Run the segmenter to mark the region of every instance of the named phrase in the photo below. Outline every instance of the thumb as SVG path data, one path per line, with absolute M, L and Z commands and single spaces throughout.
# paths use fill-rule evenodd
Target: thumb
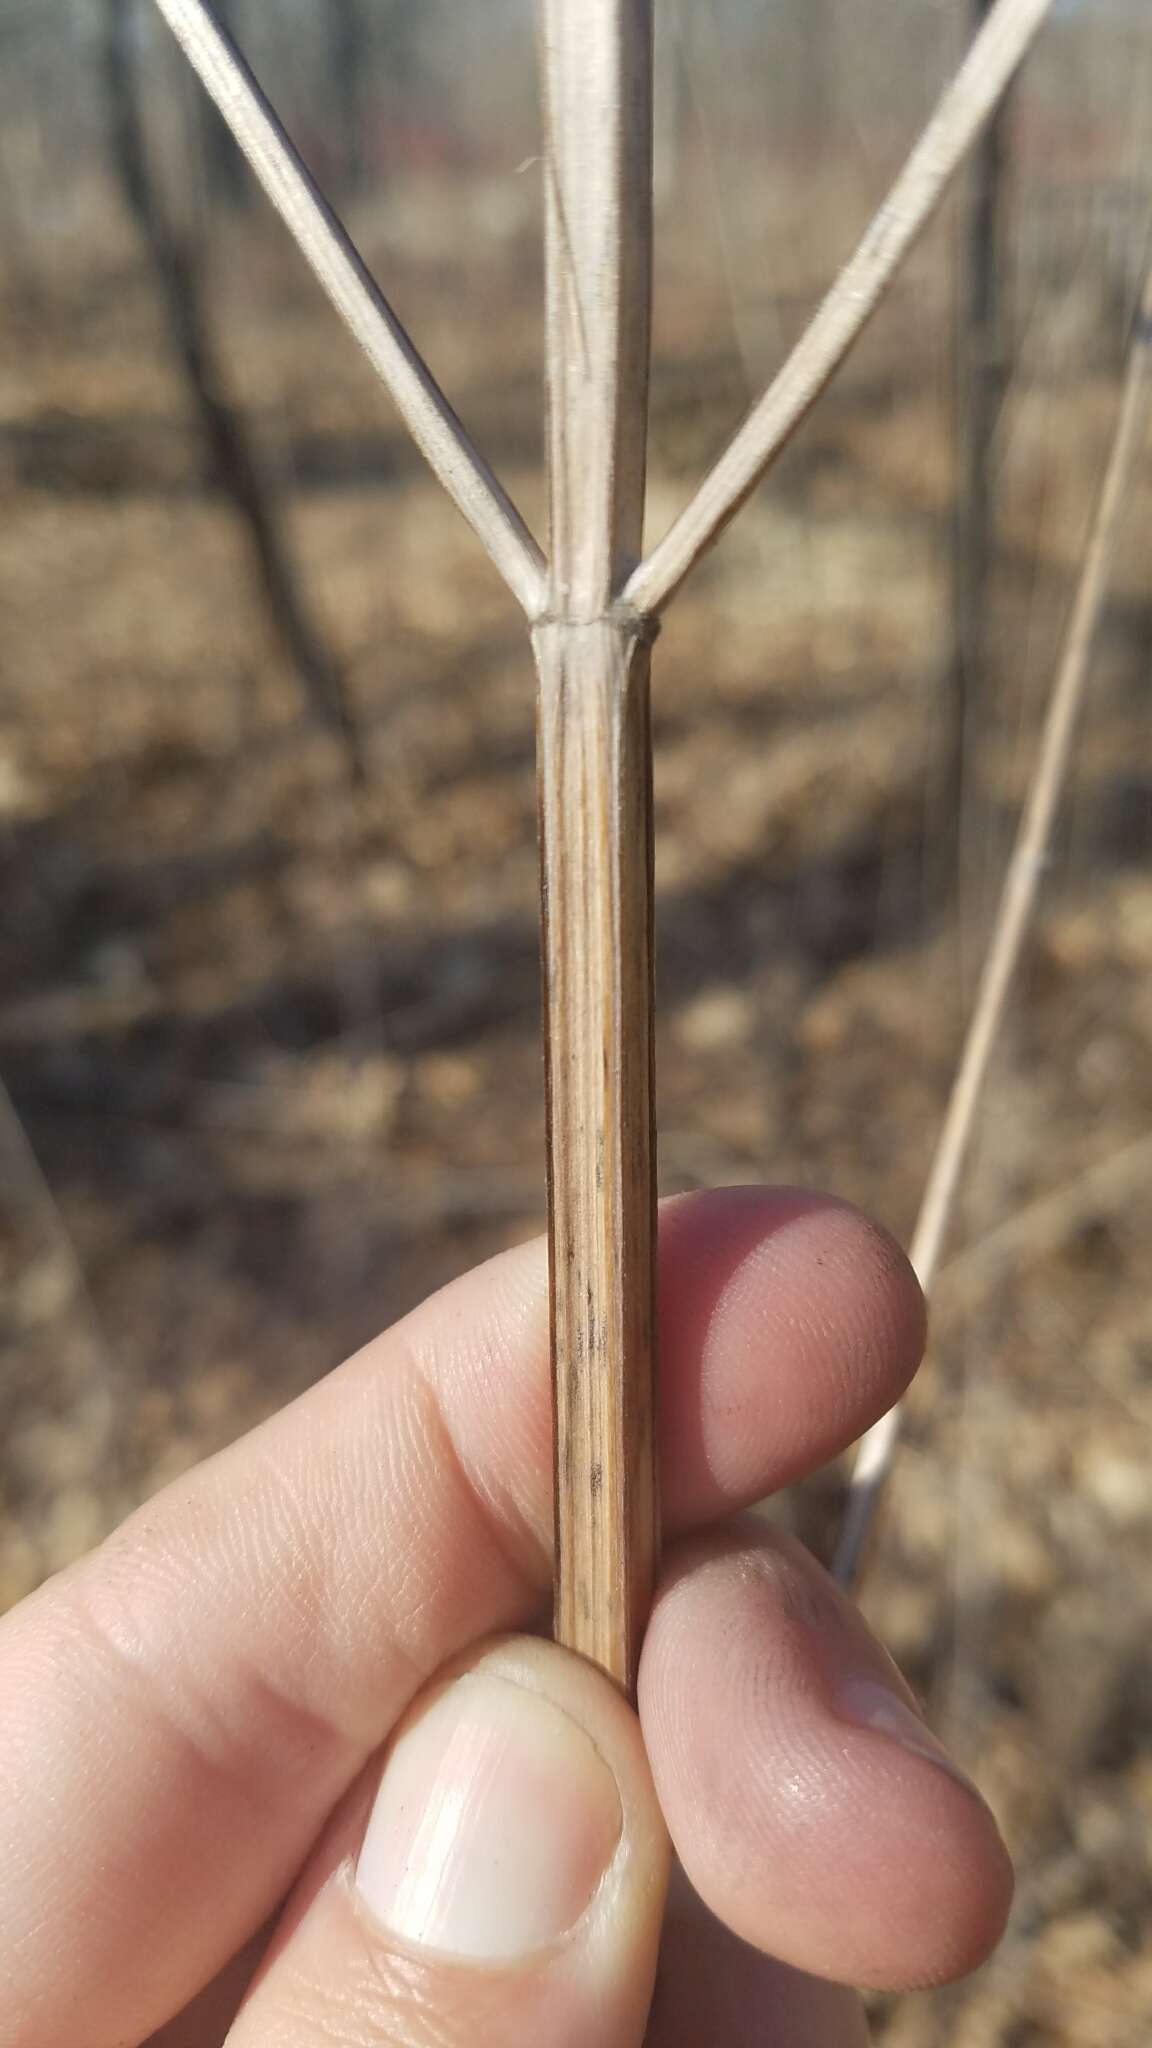
M 229 2048 L 330 2048 L 335 2039 L 365 2048 L 463 2048 L 639 2048 L 647 2024 L 667 1881 L 668 1847 L 635 1715 L 609 1681 L 591 1666 L 545 1642 L 511 1639 L 470 1654 L 416 1700 L 375 1767 L 335 1818 L 287 1910 L 280 1931 L 229 2037 Z

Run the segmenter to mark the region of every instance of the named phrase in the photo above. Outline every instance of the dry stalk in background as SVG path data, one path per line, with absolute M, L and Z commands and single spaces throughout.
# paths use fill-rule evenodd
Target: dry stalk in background
M 1139 1188 L 1145 1185 L 1152 1161 L 1152 1132 L 1145 1132 L 1139 1139 L 1092 1162 L 1070 1180 L 1018 1209 L 937 1271 L 936 1302 L 943 1300 L 950 1315 L 984 1291 L 990 1277 L 1010 1261 L 1017 1265 L 1047 1253 L 1088 1222 L 1122 1208 Z
M 937 1272 L 994 1047 L 1037 900 L 1057 808 L 1067 774 L 1076 721 L 1083 700 L 1096 628 L 1106 595 L 1125 494 L 1145 421 L 1145 389 L 1152 366 L 1152 269 L 1145 282 L 1131 342 L 1115 432 L 1065 640 L 1042 727 L 1036 761 L 1004 883 L 967 1033 L 913 1236 L 910 1259 L 927 1294 Z M 836 1576 L 847 1585 L 857 1584 L 899 1436 L 901 1411 L 897 1406 L 871 1428 L 860 1443 L 835 1562 Z
M 439 479 L 469 520 L 531 622 L 539 679 L 539 733 L 558 1547 L 557 1635 L 631 1687 L 654 1574 L 657 1523 L 653 1420 L 654 1145 L 651 1038 L 652 868 L 648 670 L 654 619 L 778 454 L 858 335 L 1037 32 L 1051 0 L 998 0 L 861 244 L 778 377 L 667 536 L 642 563 L 651 249 L 652 0 L 541 0 L 547 277 L 548 450 L 553 553 L 549 567 L 298 157 L 248 69 L 202 0 L 156 0 L 327 293 L 366 352 Z

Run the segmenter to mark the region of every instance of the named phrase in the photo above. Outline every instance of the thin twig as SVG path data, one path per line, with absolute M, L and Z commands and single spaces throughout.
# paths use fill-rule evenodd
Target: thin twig
M 1152 270 L 1145 283 L 1130 349 L 1116 428 L 1066 636 L 1044 720 L 1035 766 L 1003 887 L 971 1019 L 917 1221 L 909 1256 L 926 1293 L 935 1277 L 1006 1002 L 1038 896 L 1054 819 L 1067 773 L 1074 730 L 1089 671 L 1094 635 L 1106 593 L 1125 493 L 1144 424 L 1145 389 L 1152 366 Z M 897 1406 L 871 1428 L 859 1446 L 835 1566 L 836 1574 L 846 1585 L 856 1582 L 898 1440 L 902 1412 Z
M 652 33 L 650 0 L 542 0 L 546 168 L 547 339 L 552 570 L 549 617 L 534 633 L 539 679 L 539 762 L 547 1075 L 552 1344 L 556 1423 L 557 1637 L 632 1689 L 654 1578 L 657 1527 L 652 1415 L 655 1209 L 652 1077 L 652 830 L 648 679 L 650 634 L 645 622 L 613 605 L 613 593 L 638 559 L 643 511 L 650 310 Z
M 934 212 L 951 177 L 1014 74 L 1051 5 L 1051 0 L 997 0 L 966 58 L 940 100 L 881 208 L 786 363 L 668 533 L 644 560 L 626 585 L 624 599 L 641 612 L 658 613 L 739 509 L 815 402 L 880 302 L 901 261 Z
M 203 0 L 155 0 L 320 283 L 384 383 L 430 467 L 477 534 L 502 577 L 530 618 L 539 615 L 544 593 L 544 561 L 540 550 L 516 509 L 474 444 L 367 268 L 343 226 L 318 189 L 254 76 Z
M 1005 1261 L 1040 1257 L 1089 1220 L 1120 1207 L 1146 1179 L 1152 1167 L 1152 1132 L 1144 1132 L 1141 1137 L 1091 1163 L 1071 1180 L 1021 1207 L 939 1269 L 936 1284 L 937 1297 L 946 1296 L 950 1312 L 957 1301 L 968 1300 Z

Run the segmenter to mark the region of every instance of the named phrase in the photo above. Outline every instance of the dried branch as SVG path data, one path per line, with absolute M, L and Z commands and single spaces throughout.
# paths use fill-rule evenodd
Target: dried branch
M 539 679 L 539 766 L 547 1066 L 552 1348 L 556 1422 L 557 1637 L 632 1688 L 654 1578 L 657 1524 L 652 1419 L 655 1207 L 652 1078 L 652 828 L 647 623 L 613 606 L 613 594 L 638 558 L 643 512 L 650 309 L 652 28 L 650 0 L 542 0 L 542 61 L 545 116 L 549 473 L 552 539 L 550 616 L 534 633 Z
M 995 502 L 992 452 L 1009 374 L 1009 326 L 1004 283 L 1009 201 L 1009 172 L 1013 150 L 1012 91 L 1005 93 L 973 149 L 961 228 L 954 331 L 956 478 L 952 512 L 950 656 L 940 680 L 939 745 L 937 766 L 929 796 L 934 818 L 928 882 L 929 893 L 942 896 L 953 890 L 960 869 L 963 838 L 980 843 L 979 788 L 966 786 L 966 739 L 978 726 L 988 685 L 989 597 L 995 530 Z M 977 28 L 987 16 L 993 0 L 966 0 Z
M 203 0 L 155 0 L 320 283 L 391 394 L 411 434 L 435 474 L 481 540 L 495 566 L 530 618 L 540 613 L 544 589 L 543 555 L 519 514 L 475 446 L 376 283 L 345 230 L 315 184 L 250 70 Z
M 1062 652 L 1044 720 L 1035 767 L 1005 878 L 973 1011 L 913 1237 L 910 1259 L 927 1293 L 935 1277 L 992 1054 L 1038 894 L 1055 815 L 1065 781 L 1076 720 L 1083 699 L 1095 632 L 1106 593 L 1124 497 L 1144 425 L 1145 388 L 1152 370 L 1152 271 L 1148 273 L 1130 349 L 1115 433 Z M 871 1428 L 859 1448 L 834 1569 L 843 1583 L 856 1582 L 898 1440 L 901 1414 L 897 1406 Z
M 902 259 L 932 216 L 951 177 L 1013 76 L 1047 13 L 1052 0 L 997 0 L 967 57 L 943 95 L 880 210 L 786 363 L 677 521 L 645 559 L 625 587 L 624 598 L 640 612 L 658 613 L 739 509 L 815 402 L 880 302 Z
M 994 1272 L 1010 1260 L 1015 1264 L 1041 1256 L 1088 1222 L 1122 1207 L 1147 1180 L 1152 1161 L 1152 1132 L 1144 1132 L 1141 1137 L 1093 1162 L 1068 1182 L 1022 1206 L 939 1270 L 936 1283 L 937 1298 L 945 1297 L 950 1315 L 958 1303 L 970 1300 Z

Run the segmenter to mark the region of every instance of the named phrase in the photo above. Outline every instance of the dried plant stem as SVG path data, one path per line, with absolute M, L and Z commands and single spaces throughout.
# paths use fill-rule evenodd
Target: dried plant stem
M 1069 1181 L 1012 1213 L 985 1235 L 940 1268 L 936 1283 L 937 1301 L 944 1297 L 950 1309 L 969 1300 L 985 1285 L 990 1275 L 1010 1262 L 1022 1262 L 1042 1255 L 1089 1221 L 1122 1207 L 1147 1179 L 1152 1165 L 1152 1132 L 1144 1132 L 1140 1138 L 1092 1163 Z
M 391 394 L 409 430 L 440 482 L 474 529 L 503 578 L 529 617 L 536 617 L 544 597 L 544 565 L 540 550 L 505 492 L 474 445 L 337 218 L 318 189 L 248 67 L 203 0 L 155 0 L 320 283 Z
M 555 1626 L 557 1640 L 593 1659 L 631 1690 L 654 1577 L 657 1521 L 653 1449 L 653 1269 L 655 1229 L 651 1027 L 651 829 L 647 643 L 636 629 L 622 640 L 613 621 L 544 625 L 535 634 L 540 682 L 539 746 L 543 905 L 557 1554 Z
M 914 1233 L 910 1259 L 926 1292 L 932 1289 L 994 1047 L 1037 898 L 1055 815 L 1066 777 L 1075 725 L 1088 675 L 1094 636 L 1106 592 L 1124 497 L 1145 422 L 1145 390 L 1152 365 L 1152 271 L 1146 281 L 1129 354 L 1117 424 L 1065 640 L 1042 729 L 1036 762 L 1005 880 L 971 1018 Z M 835 1565 L 836 1575 L 847 1585 L 857 1582 L 899 1434 L 901 1410 L 894 1408 L 865 1435 L 859 1448 Z
M 1052 0 L 997 0 L 963 63 L 938 104 L 881 208 L 783 368 L 671 529 L 645 559 L 626 586 L 625 598 L 641 612 L 658 613 L 739 509 L 816 400 L 880 302 L 903 257 L 932 216 L 951 177 L 1005 89 L 1047 13 Z
M 856 338 L 1037 30 L 1051 0 L 999 0 L 852 260 L 784 369 L 670 533 L 641 565 L 651 293 L 652 0 L 541 0 L 546 188 L 548 451 L 552 557 L 550 567 L 462 427 L 204 0 L 156 0 L 318 278 L 382 378 L 435 473 L 470 521 L 531 620 L 539 678 L 539 779 L 548 1099 L 549 1219 L 556 1430 L 557 1636 L 632 1688 L 655 1571 L 658 1523 L 654 1461 L 654 1150 L 652 1088 L 652 838 L 648 674 L 654 618 L 751 490 Z
M 650 308 L 652 33 L 650 0 L 542 0 L 542 62 L 545 117 L 548 399 L 552 561 L 549 616 L 533 633 L 539 676 L 539 772 L 545 986 L 552 1340 L 556 1427 L 557 1637 L 631 1689 L 654 1580 L 657 1523 L 653 1441 L 653 1275 L 655 1220 L 652 1078 L 652 860 L 648 686 L 650 628 L 613 597 L 639 556 L 643 510 Z

